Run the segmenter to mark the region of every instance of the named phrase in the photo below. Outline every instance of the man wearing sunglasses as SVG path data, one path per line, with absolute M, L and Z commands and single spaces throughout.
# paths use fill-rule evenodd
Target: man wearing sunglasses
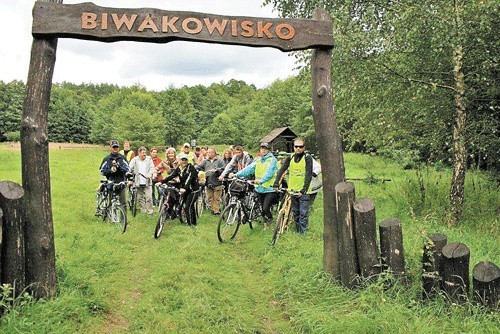
M 302 138 L 296 138 L 294 142 L 294 153 L 285 159 L 281 167 L 278 172 L 274 183 L 274 187 L 277 188 L 282 175 L 288 169 L 288 191 L 295 193 L 292 197 L 292 210 L 297 232 L 302 234 L 306 232 L 308 225 L 308 217 L 310 202 L 311 181 L 313 176 L 313 160 L 311 156 L 305 153 L 305 140 Z

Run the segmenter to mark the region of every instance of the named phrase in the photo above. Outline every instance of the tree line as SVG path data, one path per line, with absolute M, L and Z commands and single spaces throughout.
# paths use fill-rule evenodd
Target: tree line
M 420 162 L 454 166 L 457 153 L 463 154 L 463 164 L 497 172 L 500 168 L 500 115 L 498 102 L 500 95 L 500 75 L 498 67 L 500 44 L 495 27 L 499 27 L 498 0 L 477 2 L 429 1 L 424 2 L 409 0 L 383 2 L 347 1 L 312 1 L 301 4 L 285 0 L 267 0 L 285 17 L 310 17 L 314 6 L 322 5 L 331 13 L 334 25 L 333 76 L 334 102 L 345 151 L 381 154 L 396 159 L 409 168 Z M 309 52 L 296 52 L 297 63 L 303 68 L 300 75 L 277 81 L 262 90 L 237 79 L 205 86 L 170 88 L 160 92 L 149 91 L 140 86 L 122 87 L 111 84 L 82 84 L 62 83 L 53 85 L 49 115 L 49 140 L 57 142 L 83 142 L 105 144 L 112 138 L 131 140 L 136 145 L 156 145 L 175 146 L 191 140 L 207 144 L 241 144 L 248 148 L 255 147 L 259 139 L 277 127 L 289 126 L 316 147 L 311 107 Z M 17 81 L 6 83 L 0 81 L 0 141 L 18 140 L 25 86 L 23 82 Z

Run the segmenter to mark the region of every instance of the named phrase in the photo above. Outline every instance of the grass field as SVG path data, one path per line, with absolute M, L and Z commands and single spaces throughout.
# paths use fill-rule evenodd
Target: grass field
M 345 155 L 347 177 L 367 178 L 373 182 L 356 181 L 356 198 L 367 197 L 376 200 L 377 221 L 398 216 L 403 222 L 404 243 L 409 282 L 387 287 L 382 280 L 354 291 L 347 290 L 332 281 L 322 270 L 322 197 L 316 201 L 310 220 L 310 230 L 304 237 L 290 231 L 282 236 L 274 248 L 269 246 L 272 232 L 257 225 L 253 231 L 244 225 L 233 243 L 219 244 L 216 234 L 217 218 L 207 213 L 202 216 L 197 227 L 191 228 L 176 223 L 155 241 L 153 234 L 157 216 L 138 215 L 132 219 L 126 233 L 122 234 L 112 225 L 100 222 L 94 215 L 94 195 L 100 178 L 98 166 L 107 150 L 97 147 L 66 149 L 55 146 L 50 152 L 51 179 L 58 283 L 58 298 L 48 301 L 19 300 L 1 319 L 0 333 L 330 333 L 499 333 L 500 313 L 485 310 L 470 303 L 462 305 L 451 304 L 440 298 L 425 302 L 420 299 L 421 248 L 425 233 L 445 233 L 449 242 L 464 242 L 471 250 L 471 268 L 480 261 L 487 260 L 500 264 L 500 256 L 498 206 L 500 202 L 499 188 L 480 175 L 469 172 L 465 221 L 457 228 L 449 229 L 443 219 L 450 171 L 425 170 L 421 181 L 427 186 L 424 200 L 415 188 L 419 183 L 414 171 L 403 171 L 397 164 L 380 158 L 351 154 Z M 0 147 L 0 180 L 21 181 L 20 151 L 3 143 Z M 388 182 L 375 182 L 379 178 L 392 179 Z

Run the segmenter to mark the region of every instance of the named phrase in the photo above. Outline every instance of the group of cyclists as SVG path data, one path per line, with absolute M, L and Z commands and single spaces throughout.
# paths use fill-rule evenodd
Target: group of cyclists
M 158 156 L 158 148 L 152 147 L 148 156 L 146 147 L 139 147 L 136 154 L 131 148 L 129 142 L 124 142 L 122 151 L 117 140 L 110 140 L 110 154 L 103 159 L 99 168 L 102 175 L 112 182 L 126 182 L 129 187 L 134 186 L 137 190 L 137 199 L 141 211 L 146 214 L 153 214 L 155 206 L 159 204 L 164 192 L 165 185 L 172 185 L 178 189 L 180 206 L 177 213 L 183 212 L 187 225 L 193 226 L 197 224 L 196 204 L 202 187 L 205 193 L 206 205 L 214 215 L 220 214 L 222 195 L 227 190 L 228 184 L 223 182 L 228 179 L 241 178 L 253 180 L 254 190 L 260 201 L 262 219 L 266 229 L 273 221 L 272 206 L 279 201 L 279 188 L 285 188 L 292 194 L 292 210 L 297 233 L 305 233 L 307 229 L 309 208 L 315 194 L 321 188 L 313 181 L 319 179 L 320 169 L 316 168 L 317 163 L 312 156 L 305 152 L 305 140 L 297 137 L 294 142 L 294 152 L 290 154 L 282 152 L 276 155 L 272 153 L 269 143 L 260 143 L 258 155 L 254 158 L 240 146 L 231 146 L 219 157 L 214 147 L 197 147 L 192 151 L 190 143 L 185 143 L 178 152 L 173 146 L 166 149 L 164 160 Z M 120 205 L 126 210 L 126 188 L 119 189 Z

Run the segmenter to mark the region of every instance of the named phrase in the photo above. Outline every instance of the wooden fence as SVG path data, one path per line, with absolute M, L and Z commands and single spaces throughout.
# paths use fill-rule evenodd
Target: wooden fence
M 341 182 L 335 186 L 336 210 L 338 225 L 340 264 L 340 283 L 349 288 L 355 288 L 363 280 L 373 280 L 382 272 L 404 279 L 406 277 L 402 227 L 402 222 L 397 218 L 389 218 L 378 223 L 380 248 L 377 245 L 377 227 L 374 201 L 366 198 L 355 200 L 355 188 L 353 182 Z M 461 302 L 469 300 L 470 283 L 469 268 L 470 250 L 464 243 L 448 243 L 446 235 L 437 233 L 427 236 L 423 246 L 422 269 L 423 299 L 432 298 L 441 292 L 454 302 Z M 494 308 L 499 306 L 500 276 L 500 270 L 494 263 L 486 261 L 477 264 L 472 271 L 473 279 L 473 300 L 485 306 Z

